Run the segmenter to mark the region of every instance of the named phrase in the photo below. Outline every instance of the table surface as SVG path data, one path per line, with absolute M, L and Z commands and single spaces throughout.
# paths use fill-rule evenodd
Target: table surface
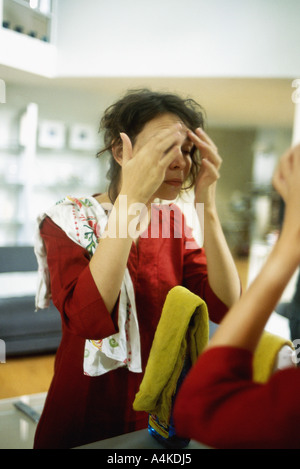
M 164 447 L 149 434 L 147 429 L 146 429 L 122 435 L 109 439 L 86 445 L 76 449 L 164 449 Z M 210 449 L 202 444 L 192 440 L 189 444 L 184 450 L 205 449 Z
M 0 400 L 0 449 L 32 449 L 37 424 L 26 415 L 15 407 L 16 402 L 20 401 L 28 405 L 40 414 L 43 408 L 46 396 L 46 393 L 45 393 L 31 395 L 21 396 L 9 399 L 4 399 Z
M 0 449 L 32 449 L 37 424 L 31 418 L 15 407 L 15 403 L 20 401 L 29 406 L 39 413 L 41 413 L 45 402 L 46 393 L 22 396 L 9 399 L 0 400 Z M 165 449 L 149 434 L 147 429 L 145 429 L 113 438 L 86 445 L 75 449 Z M 209 449 L 205 446 L 192 440 L 185 450 L 200 449 Z

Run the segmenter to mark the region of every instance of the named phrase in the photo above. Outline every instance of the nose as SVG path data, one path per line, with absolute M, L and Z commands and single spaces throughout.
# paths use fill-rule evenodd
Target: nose
M 177 156 L 172 162 L 169 167 L 171 168 L 169 169 L 178 169 L 182 170 L 185 169 L 187 162 L 185 157 L 181 149 L 180 150 Z

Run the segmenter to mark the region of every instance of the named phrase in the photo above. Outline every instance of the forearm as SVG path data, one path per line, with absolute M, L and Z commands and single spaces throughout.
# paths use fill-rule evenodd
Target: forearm
M 214 292 L 226 306 L 230 307 L 236 302 L 240 295 L 241 291 L 241 286 L 239 276 L 233 259 L 225 238 L 216 210 L 204 208 L 204 246 L 207 257 L 207 264 L 209 284 Z
M 283 227 L 280 237 L 259 274 L 250 287 L 233 307 L 225 317 L 211 341 L 210 346 L 226 345 L 245 348 L 252 352 L 254 351 L 262 333 L 266 323 L 279 300 L 287 284 L 300 263 L 300 216 L 300 201 L 299 192 L 300 170 L 300 145 L 286 152 L 281 159 L 273 177 L 274 186 L 285 201 L 286 207 Z
M 119 196 L 115 203 L 112 211 L 109 217 L 107 227 L 90 262 L 90 270 L 99 292 L 109 312 L 112 312 L 118 297 L 122 283 L 133 239 L 130 235 L 130 225 L 133 221 L 133 216 L 128 213 L 128 204 L 126 198 L 126 204 L 123 203 Z
M 278 242 L 261 271 L 249 288 L 227 314 L 210 342 L 209 347 L 224 345 L 245 348 L 253 353 L 264 329 L 265 325 L 279 300 L 289 280 L 293 274 L 299 263 L 291 247 L 293 244 L 283 239 Z

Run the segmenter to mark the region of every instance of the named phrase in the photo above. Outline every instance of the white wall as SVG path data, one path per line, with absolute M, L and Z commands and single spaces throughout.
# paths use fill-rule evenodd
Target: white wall
M 58 75 L 69 76 L 179 76 L 296 77 L 300 74 L 299 51 L 299 32 L 300 0 L 127 0 L 59 0 L 58 5 L 58 18 L 57 43 L 59 52 L 58 63 Z

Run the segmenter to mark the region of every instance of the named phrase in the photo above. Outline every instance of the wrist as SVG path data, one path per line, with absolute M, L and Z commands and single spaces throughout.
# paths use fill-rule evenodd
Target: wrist
M 206 203 L 202 203 L 201 206 L 201 212 L 204 223 L 208 226 L 213 226 L 218 223 L 219 225 L 219 218 L 217 210 L 215 205 L 208 204 Z
M 278 241 L 275 245 L 268 257 L 268 259 L 265 266 L 269 273 L 270 277 L 268 282 L 280 282 L 287 283 L 294 273 L 299 266 L 300 262 L 299 247 L 295 243 L 295 241 L 289 233 L 282 233 Z M 299 240 L 298 243 L 299 246 Z
M 285 263 L 290 263 L 291 265 L 300 266 L 300 231 L 299 233 L 295 230 L 288 229 L 284 227 L 279 237 L 279 239 L 275 247 L 279 251 L 281 252 L 285 259 Z
M 149 223 L 149 213 L 147 205 L 125 194 L 120 193 L 115 202 L 111 221 L 116 226 L 119 233 L 122 233 L 120 237 L 125 237 L 130 238 L 133 240 L 137 239 L 146 229 Z M 108 225 L 110 224 L 110 219 Z
M 129 207 L 135 204 L 142 204 L 147 205 L 148 200 L 147 199 L 147 198 L 140 194 L 131 194 L 130 191 L 122 190 L 121 190 L 118 196 L 119 200 L 123 202 L 125 199 L 126 201 L 128 210 L 129 208 Z

